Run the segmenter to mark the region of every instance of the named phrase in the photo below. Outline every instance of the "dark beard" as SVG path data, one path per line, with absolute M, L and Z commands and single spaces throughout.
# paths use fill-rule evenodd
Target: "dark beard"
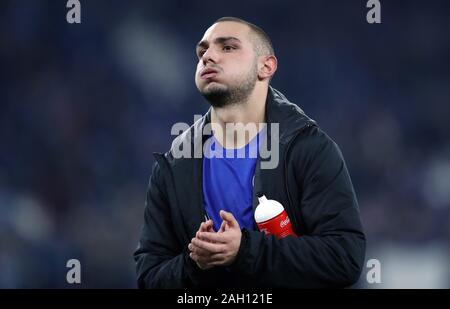
M 231 89 L 216 88 L 218 89 L 213 89 L 210 91 L 202 93 L 205 98 L 213 107 L 220 108 L 231 105 L 236 104 L 239 100 L 236 98 L 241 96 L 236 96 L 236 91 Z
M 246 102 L 253 90 L 256 84 L 257 77 L 256 76 L 256 65 L 255 67 L 255 71 L 250 73 L 245 81 L 241 85 L 237 86 L 231 86 L 225 89 L 223 88 L 214 88 L 206 92 L 202 92 L 202 94 L 205 98 L 213 107 L 220 108 Z

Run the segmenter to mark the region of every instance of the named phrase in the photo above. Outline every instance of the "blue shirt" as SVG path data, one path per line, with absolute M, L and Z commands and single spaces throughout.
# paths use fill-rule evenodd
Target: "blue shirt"
M 259 147 L 265 137 L 266 128 L 263 128 L 248 144 L 241 148 L 237 149 L 229 149 L 223 148 L 213 135 L 205 143 L 204 147 L 203 170 L 203 198 L 205 210 L 209 218 L 213 220 L 215 232 L 219 230 L 222 222 L 219 213 L 221 209 L 232 213 L 238 222 L 241 228 L 245 228 L 250 230 L 254 230 L 255 226 L 252 202 L 253 192 L 253 181 L 258 153 Z

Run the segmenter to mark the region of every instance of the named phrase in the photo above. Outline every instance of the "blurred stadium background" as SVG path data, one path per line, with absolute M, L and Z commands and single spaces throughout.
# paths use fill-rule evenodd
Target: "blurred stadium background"
M 167 151 L 171 142 L 170 128 L 177 121 L 192 123 L 194 114 L 203 114 L 209 106 L 198 94 L 194 84 L 196 60 L 194 47 L 212 21 L 222 16 L 238 16 L 260 25 L 272 37 L 279 60 L 279 69 L 272 84 L 305 110 L 341 146 L 354 183 L 368 240 L 367 260 L 375 258 L 381 262 L 382 284 L 367 284 L 365 269 L 357 288 L 450 288 L 450 1 L 382 1 L 382 25 L 369 25 L 366 21 L 366 0 L 248 1 L 127 1 L 111 0 L 82 1 L 82 25 L 71 25 L 66 22 L 66 0 L 2 0 L 0 7 L 0 288 L 134 288 L 136 284 L 132 253 L 136 246 L 142 219 L 146 187 L 153 160 L 152 151 Z M 66 260 L 79 258 L 82 268 L 82 285 L 72 285 L 66 283 Z

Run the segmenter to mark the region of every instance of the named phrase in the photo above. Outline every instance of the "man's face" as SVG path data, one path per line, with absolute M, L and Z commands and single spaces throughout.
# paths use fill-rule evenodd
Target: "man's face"
M 211 26 L 205 33 L 196 50 L 199 61 L 197 67 L 195 78 L 196 84 L 199 90 L 213 106 L 221 107 L 226 105 L 244 101 L 253 90 L 257 79 L 257 58 L 250 37 L 250 30 L 248 26 L 235 22 L 220 22 Z

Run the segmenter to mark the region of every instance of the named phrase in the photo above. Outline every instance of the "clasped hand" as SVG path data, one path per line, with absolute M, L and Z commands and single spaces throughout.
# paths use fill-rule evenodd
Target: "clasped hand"
M 227 266 L 233 263 L 236 258 L 240 246 L 242 233 L 238 222 L 231 213 L 221 210 L 220 212 L 220 216 L 223 220 L 219 231 L 215 232 L 213 229 L 213 221 L 211 220 L 201 223 L 196 235 L 188 246 L 190 253 L 190 258 L 195 261 L 200 268 L 205 270 L 217 266 Z

